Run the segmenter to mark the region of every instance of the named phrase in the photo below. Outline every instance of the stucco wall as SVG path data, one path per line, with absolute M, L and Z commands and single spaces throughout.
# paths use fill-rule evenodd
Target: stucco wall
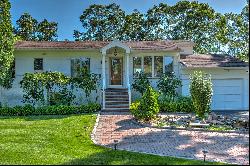
M 101 74 L 101 55 L 99 52 L 95 52 L 71 51 L 67 50 L 59 51 L 60 50 L 54 51 L 34 51 L 28 50 L 30 51 L 14 51 L 15 58 L 16 72 L 16 77 L 13 83 L 13 87 L 8 90 L 2 90 L 1 97 L 1 101 L 3 105 L 11 105 L 9 106 L 18 105 L 23 105 L 22 101 L 22 97 L 23 93 L 19 83 L 26 72 L 34 73 L 34 58 L 43 58 L 44 71 L 56 71 L 61 72 L 70 77 L 71 71 L 71 62 L 70 62 L 72 58 L 76 58 L 85 57 L 90 58 L 90 69 L 92 73 Z M 86 102 L 87 100 L 84 93 L 79 92 L 75 92 L 79 99 L 74 102 L 81 103 Z M 97 96 L 100 103 L 100 92 L 99 88 L 97 92 L 92 92 L 90 100 L 95 101 Z

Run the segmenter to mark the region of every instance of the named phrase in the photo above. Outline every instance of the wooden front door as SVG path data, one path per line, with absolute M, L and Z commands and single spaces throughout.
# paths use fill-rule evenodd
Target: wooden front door
M 123 67 L 122 58 L 120 57 L 111 57 L 110 60 L 110 73 L 111 85 L 122 85 L 122 81 L 123 75 L 122 76 Z

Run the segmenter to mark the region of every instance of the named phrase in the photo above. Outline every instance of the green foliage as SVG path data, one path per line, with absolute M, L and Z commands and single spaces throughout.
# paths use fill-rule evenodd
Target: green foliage
M 194 112 L 194 107 L 192 102 L 191 97 L 185 97 L 183 96 L 179 97 L 173 101 L 173 100 L 169 98 L 164 96 L 160 96 L 159 101 L 159 105 L 161 113 L 162 112 L 182 112 L 189 113 Z
M 86 31 L 84 32 L 74 31 L 74 37 L 78 40 L 93 40 L 102 41 L 107 40 L 118 39 L 121 35 L 121 30 L 122 26 L 124 23 L 125 13 L 124 11 L 120 9 L 120 6 L 113 3 L 114 4 L 106 5 L 91 5 L 89 8 L 85 9 L 80 17 L 80 20 L 84 29 L 86 29 Z
M 15 34 L 21 38 L 23 40 L 28 41 L 32 40 L 36 40 L 36 34 L 38 21 L 32 17 L 29 13 L 25 13 L 20 16 L 20 18 L 16 21 L 17 27 L 15 29 Z
M 20 16 L 20 17 L 16 22 L 17 26 L 14 31 L 17 36 L 22 40 L 29 41 L 54 41 L 57 36 L 57 28 L 58 24 L 55 22 L 50 22 L 46 19 L 42 20 L 44 21 L 39 22 L 28 13 L 25 13 Z
M 146 90 L 149 85 L 150 87 L 150 83 L 148 79 L 147 78 L 146 74 L 142 73 L 140 73 L 138 77 L 139 78 L 135 78 L 133 83 L 132 84 L 132 88 L 134 89 L 143 95 Z
M 58 23 L 54 22 L 48 22 L 47 19 L 44 19 L 43 21 L 38 24 L 37 29 L 37 33 L 38 33 L 37 37 L 39 41 L 51 41 L 55 40 L 55 37 L 57 37 L 57 29 Z
M 23 96 L 23 102 L 26 102 L 34 104 L 32 105 L 39 104 L 37 105 L 42 105 L 49 104 L 47 105 L 60 104 L 65 104 L 69 105 L 72 102 L 75 97 L 68 87 L 70 84 L 70 78 L 59 72 L 44 72 L 42 73 L 26 73 L 20 83 L 24 93 Z
M 14 49 L 14 40 L 13 29 L 11 23 L 11 18 L 10 11 L 11 5 L 9 1 L 7 0 L 1 0 L 0 3 L 0 86 L 1 86 L 8 89 L 9 88 L 11 88 L 13 79 L 12 78 L 11 66 L 13 63 L 14 57 L 13 53 Z
M 201 118 L 203 118 L 210 112 L 210 108 L 211 100 L 213 92 L 212 85 L 211 76 L 209 76 L 201 71 L 195 71 L 190 77 L 191 81 L 190 86 L 190 92 L 192 100 L 196 115 Z
M 143 95 L 141 100 L 131 104 L 130 108 L 131 112 L 134 116 L 137 119 L 145 121 L 149 121 L 155 118 L 159 111 L 158 99 L 159 95 L 156 91 L 155 92 L 151 86 L 148 86 L 145 93 Z
M 161 93 L 166 96 L 167 96 L 171 99 L 174 100 L 174 98 L 178 95 L 176 91 L 177 88 L 182 85 L 181 80 L 175 76 L 173 72 L 167 72 L 169 73 L 164 73 L 160 78 L 157 83 L 157 86 L 160 92 Z
M 48 106 L 38 107 L 36 108 L 31 105 L 26 104 L 25 106 L 5 107 L 0 107 L 0 116 L 18 116 L 37 115 L 64 115 L 73 114 L 90 113 L 95 112 L 101 109 L 101 108 L 100 104 L 94 103 L 89 103 L 85 105 L 74 106 L 58 105 Z
M 79 88 L 83 90 L 85 93 L 86 97 L 89 97 L 92 91 L 97 90 L 97 87 L 99 82 L 99 78 L 97 74 L 89 73 L 89 72 L 86 68 L 82 68 L 81 70 L 80 68 L 80 73 L 77 77 L 73 77 L 72 80 L 73 85 L 74 85 Z
M 243 8 L 240 14 L 227 13 L 223 14 L 215 12 L 213 8 L 206 3 L 201 3 L 197 1 L 191 1 L 183 0 L 172 6 L 162 3 L 149 9 L 146 14 L 142 14 L 135 9 L 132 14 L 125 15 L 125 13 L 117 4 L 103 5 L 92 5 L 84 11 L 80 18 L 84 30 L 86 31 L 80 32 L 74 29 L 74 36 L 75 40 L 100 40 L 102 41 L 116 39 L 129 41 L 130 40 L 138 40 L 142 41 L 157 40 L 187 40 L 195 42 L 194 49 L 195 53 L 202 53 L 227 54 L 235 56 L 248 61 L 249 47 L 249 3 Z

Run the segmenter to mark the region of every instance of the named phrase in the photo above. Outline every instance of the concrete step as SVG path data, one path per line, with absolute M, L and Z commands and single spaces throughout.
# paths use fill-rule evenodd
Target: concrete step
M 104 91 L 109 92 L 128 92 L 128 90 L 126 89 L 107 89 Z
M 126 102 L 124 101 L 128 102 L 130 100 L 127 98 L 105 98 L 105 101 L 108 102 L 113 102 L 111 101 L 118 102 Z
M 104 112 L 129 112 L 130 110 L 126 108 L 118 108 L 120 109 L 116 108 L 108 108 L 101 110 Z
M 128 92 L 105 92 L 105 95 L 128 95 Z
M 109 105 L 114 104 L 129 104 L 129 101 L 116 101 L 113 100 L 109 101 L 105 101 L 105 103 Z
M 126 108 L 129 109 L 129 105 L 128 104 L 124 105 L 119 104 L 121 105 L 107 105 L 107 103 L 105 107 L 108 109 L 111 108 L 120 108 L 118 109 L 122 108 Z

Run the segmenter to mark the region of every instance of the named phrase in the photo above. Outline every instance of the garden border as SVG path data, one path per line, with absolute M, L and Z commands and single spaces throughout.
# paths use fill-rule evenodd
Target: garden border
M 188 128 L 172 127 L 158 127 L 147 124 L 144 124 L 139 122 L 134 119 L 136 118 L 133 118 L 132 121 L 133 123 L 141 126 L 146 127 L 161 129 L 179 130 L 192 131 L 196 131 L 211 132 L 226 133 L 244 134 L 249 134 L 249 130 L 247 131 L 230 130 L 224 131 L 218 131 L 206 129 L 200 128 Z

